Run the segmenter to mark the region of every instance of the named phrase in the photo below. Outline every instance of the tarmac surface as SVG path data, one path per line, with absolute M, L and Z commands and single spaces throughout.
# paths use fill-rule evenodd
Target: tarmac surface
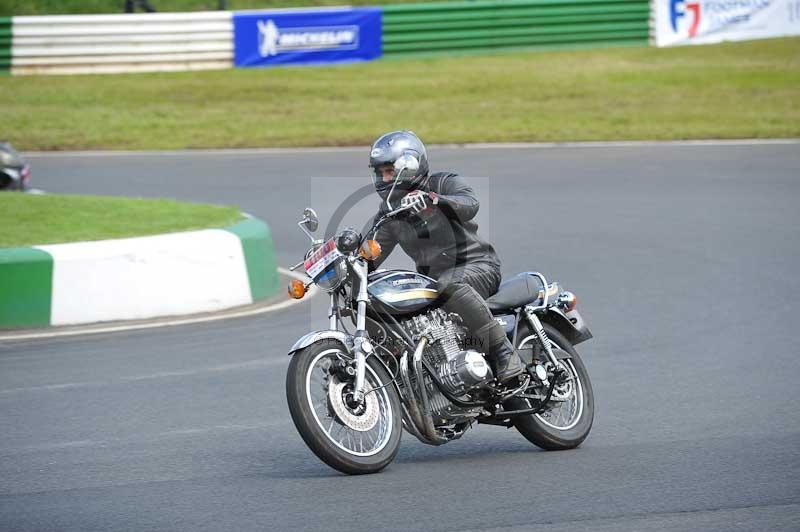
M 329 469 L 306 448 L 288 416 L 284 388 L 288 346 L 308 330 L 325 327 L 325 296 L 275 313 L 210 323 L 79 337 L 4 342 L 0 344 L 0 531 L 254 530 L 409 531 L 795 531 L 800 530 L 800 347 L 798 311 L 800 296 L 800 147 L 796 145 L 431 149 L 432 168 L 457 170 L 475 185 L 481 200 L 481 232 L 496 244 L 506 277 L 523 270 L 539 270 L 574 291 L 595 339 L 578 346 L 592 378 L 597 407 L 593 431 L 579 450 L 541 452 L 513 430 L 482 426 L 453 443 L 434 449 L 405 434 L 397 460 L 379 475 L 348 477 Z M 271 225 L 280 265 L 289 266 L 300 260 L 309 242 L 295 225 L 304 206 L 315 206 L 325 226 L 349 194 L 342 222 L 361 226 L 378 202 L 369 192 L 366 149 L 318 152 L 31 156 L 34 185 L 50 192 L 157 197 L 237 205 Z M 409 266 L 398 248 L 389 264 Z

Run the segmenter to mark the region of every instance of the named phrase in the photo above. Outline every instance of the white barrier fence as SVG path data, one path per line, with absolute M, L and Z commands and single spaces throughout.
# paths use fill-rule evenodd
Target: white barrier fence
M 232 68 L 234 63 L 234 13 L 226 11 L 211 12 L 92 15 L 25 16 L 0 19 L 0 73 L 9 69 L 13 75 L 148 72 L 220 69 Z M 697 44 L 792 35 L 800 35 L 800 0 L 650 0 L 650 41 L 655 45 Z M 6 27 L 12 19 L 10 40 Z
M 705 44 L 800 35 L 800 0 L 651 0 L 651 42 L 657 46 Z
M 13 17 L 12 75 L 37 74 L 115 73 L 220 69 L 231 68 L 233 60 L 233 25 L 231 12 L 220 12 L 45 16 Z

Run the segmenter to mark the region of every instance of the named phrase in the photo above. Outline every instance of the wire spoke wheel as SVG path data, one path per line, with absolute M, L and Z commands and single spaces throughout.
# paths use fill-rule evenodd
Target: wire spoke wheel
M 561 369 L 567 374 L 554 388 L 553 395 L 548 408 L 543 413 L 535 415 L 541 422 L 557 430 L 567 430 L 573 428 L 580 420 L 584 407 L 583 387 L 581 380 L 573 363 L 570 359 L 561 360 Z M 552 346 L 558 350 L 557 345 Z
M 358 406 L 352 405 L 353 383 L 343 382 L 330 370 L 337 361 L 346 360 L 347 355 L 336 349 L 330 349 L 317 355 L 310 365 L 307 374 L 306 392 L 308 401 L 315 420 L 331 442 L 344 451 L 359 456 L 371 456 L 381 451 L 388 442 L 391 429 L 391 419 L 394 414 L 386 387 L 376 391 L 381 385 L 374 371 L 368 366 L 367 371 L 365 400 Z
M 545 411 L 534 415 L 542 423 L 556 430 L 568 430 L 574 427 L 579 421 L 583 412 L 584 401 L 583 388 L 580 377 L 571 359 L 567 358 L 560 361 L 560 370 L 564 372 L 564 376 L 555 384 L 551 398 Z M 520 343 L 520 349 L 531 348 L 537 340 L 534 334 L 523 339 Z M 548 361 L 544 365 L 549 374 L 553 373 L 554 368 L 552 363 Z M 553 350 L 564 350 L 551 339 L 550 343 Z M 547 391 L 543 387 L 539 391 L 543 394 Z
M 526 439 L 545 450 L 558 450 L 576 448 L 588 435 L 593 422 L 594 412 L 594 400 L 592 388 L 588 373 L 579 355 L 570 342 L 551 326 L 544 324 L 551 346 L 555 350 L 565 351 L 568 355 L 558 361 L 562 375 L 556 382 L 552 395 L 545 409 L 541 413 L 521 416 L 513 418 L 514 425 Z M 530 349 L 538 340 L 533 332 L 527 331 L 519 343 L 519 349 Z M 518 409 L 533 408 L 535 405 L 524 399 L 515 398 L 510 401 L 509 408 Z M 555 369 L 550 361 L 543 363 L 550 376 Z M 547 390 L 542 386 L 539 393 L 544 394 Z
M 354 378 L 341 370 L 353 361 L 343 344 L 323 340 L 294 353 L 287 374 L 287 400 L 294 423 L 305 443 L 323 462 L 340 471 L 350 474 L 374 473 L 384 468 L 395 458 L 400 442 L 402 417 L 398 394 L 384 365 L 373 356 L 367 358 L 365 380 L 365 397 L 359 404 L 354 401 Z

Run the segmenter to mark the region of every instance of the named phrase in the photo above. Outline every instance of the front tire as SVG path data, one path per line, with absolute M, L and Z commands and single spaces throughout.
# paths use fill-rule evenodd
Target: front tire
M 588 372 L 579 355 L 570 342 L 553 327 L 548 324 L 543 324 L 553 349 L 561 349 L 568 352 L 572 357 L 562 361 L 573 379 L 568 385 L 572 388 L 562 390 L 564 401 L 558 402 L 550 401 L 548 409 L 541 414 L 524 415 L 513 418 L 514 427 L 528 440 L 544 450 L 563 450 L 576 448 L 586 439 L 592 427 L 594 415 L 594 400 L 593 391 Z M 505 403 L 505 407 L 511 410 L 531 408 L 531 404 L 526 399 L 514 398 Z M 530 342 L 536 341 L 524 326 L 520 331 L 518 348 L 530 347 Z M 565 416 L 560 412 L 566 405 L 569 409 Z
M 378 472 L 392 462 L 399 448 L 402 429 L 400 402 L 393 385 L 382 387 L 392 380 L 382 364 L 373 357 L 368 357 L 365 383 L 368 392 L 361 407 L 352 408 L 347 400 L 352 384 L 340 379 L 337 372 L 331 370 L 331 366 L 339 361 L 352 361 L 344 345 L 337 342 L 322 341 L 310 345 L 294 354 L 288 368 L 286 384 L 287 400 L 292 419 L 302 438 L 315 455 L 332 468 L 347 474 L 366 474 Z

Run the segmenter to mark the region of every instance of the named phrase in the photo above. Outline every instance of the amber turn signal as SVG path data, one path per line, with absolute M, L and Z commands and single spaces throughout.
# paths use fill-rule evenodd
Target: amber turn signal
M 288 286 L 288 293 L 291 298 L 295 299 L 299 299 L 303 298 L 306 292 L 305 286 L 303 282 L 295 279 L 290 282 Z
M 379 243 L 375 240 L 367 240 L 362 245 L 360 249 L 360 255 L 364 258 L 368 260 L 375 260 L 380 256 L 381 252 L 381 247 Z

